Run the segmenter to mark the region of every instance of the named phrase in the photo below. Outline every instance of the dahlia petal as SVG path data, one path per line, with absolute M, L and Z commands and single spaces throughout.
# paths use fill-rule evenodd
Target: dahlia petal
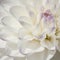
M 7 16 L 3 18 L 2 19 L 2 23 L 6 26 L 11 28 L 17 31 L 18 31 L 20 27 L 23 27 L 19 24 L 20 23 L 13 18 L 8 16 Z
M 18 36 L 14 31 L 13 33 L 10 29 L 4 28 L 0 28 L 0 39 L 4 40 L 5 41 L 9 41 L 17 43 L 19 41 Z
M 27 48 L 34 49 L 35 49 L 39 47 L 40 47 L 40 42 L 37 40 L 33 40 L 31 41 L 26 41 L 22 43 L 22 47 L 26 48 L 25 47 Z
M 33 7 L 33 1 L 35 0 L 29 0 L 23 1 L 25 0 L 18 0 L 24 5 L 32 5 Z
M 29 16 L 26 9 L 23 7 L 18 6 L 14 6 L 10 8 L 10 12 L 13 14 L 11 15 L 14 15 L 18 20 L 20 16 Z
M 49 20 L 50 19 L 46 20 L 44 17 L 41 22 L 41 24 L 45 30 L 49 31 L 50 32 L 54 32 L 56 25 L 55 27 L 55 22 L 54 18 L 53 18 Z
M 21 54 L 18 49 L 16 50 L 12 50 L 10 54 L 9 55 L 9 56 L 16 57 L 25 58 L 25 55 Z
M 23 27 L 28 29 L 32 28 L 32 19 L 31 21 L 28 17 L 22 16 L 19 18 L 19 21 L 22 26 Z
M 15 60 L 11 57 L 7 56 L 4 56 L 0 59 L 3 60 Z
M 1 5 L 4 9 L 5 10 L 10 14 L 9 11 L 12 6 L 16 6 L 16 5 L 20 6 L 18 5 L 22 6 L 21 2 L 20 4 L 18 0 L 2 0 L 1 2 L 0 0 L 1 4 Z
M 10 42 L 7 41 L 7 46 L 6 47 L 11 50 L 14 50 L 18 49 L 18 43 Z
M 7 15 L 6 11 L 1 7 L 3 6 L 0 6 L 0 22 L 1 20 L 4 16 L 8 16 Z
M 40 13 L 40 9 L 44 6 L 42 6 L 43 0 L 34 0 L 34 5 L 38 13 L 39 11 Z
M 60 11 L 59 13 L 60 9 L 60 1 L 58 1 L 58 3 L 56 7 L 55 15 L 58 17 L 60 17 Z
M 6 48 L 0 48 L 0 57 L 6 56 L 6 55 L 10 54 L 10 50 Z
M 30 17 L 30 19 L 31 19 L 33 24 L 36 24 L 37 19 L 36 18 L 37 14 L 38 14 L 36 10 L 33 6 L 28 6 L 30 5 L 26 6 L 27 11 Z
M 27 60 L 38 60 L 36 59 L 41 60 L 50 60 L 53 56 L 55 53 L 54 51 L 45 50 L 41 52 L 34 53 L 27 55 Z
M 0 48 L 6 48 L 6 41 L 3 41 L 1 38 L 0 40 Z
M 19 30 L 19 38 L 23 40 L 30 40 L 34 38 L 32 34 L 31 30 L 22 28 Z
M 55 8 L 58 3 L 58 1 L 56 0 L 44 0 L 43 5 L 45 7 L 47 8 L 45 9 L 51 9 L 51 10 L 55 9 Z

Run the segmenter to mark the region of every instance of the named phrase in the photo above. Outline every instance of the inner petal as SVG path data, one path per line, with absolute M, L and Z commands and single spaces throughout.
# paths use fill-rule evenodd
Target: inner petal
M 40 41 L 38 40 L 32 39 L 34 40 L 23 42 L 26 43 L 22 45 L 26 48 L 35 49 L 39 47 L 40 45 Z
M 41 20 L 44 27 L 45 28 L 49 31 L 54 31 L 55 29 L 55 21 L 54 16 L 50 10 L 49 9 L 44 12 L 42 14 Z
M 23 42 L 21 46 L 21 52 L 25 54 L 28 53 L 32 52 L 34 49 L 34 51 L 38 49 L 40 46 L 40 41 L 35 39 L 32 40 Z

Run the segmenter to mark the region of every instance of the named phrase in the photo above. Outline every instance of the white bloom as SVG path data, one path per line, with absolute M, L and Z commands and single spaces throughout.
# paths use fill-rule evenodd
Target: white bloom
M 1 60 L 27 60 L 25 59 L 30 60 L 50 60 L 54 55 L 56 51 L 56 47 L 60 52 L 60 20 L 59 22 L 60 17 L 59 14 L 60 16 L 59 10 L 60 12 L 60 1 L 54 0 L 29 0 L 23 1 L 25 0 L 1 0 L 0 3 L 0 56 Z

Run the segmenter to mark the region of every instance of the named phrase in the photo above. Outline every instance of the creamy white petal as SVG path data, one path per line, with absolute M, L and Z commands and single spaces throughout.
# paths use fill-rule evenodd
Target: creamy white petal
M 51 9 L 51 10 L 55 9 L 56 5 L 58 4 L 58 0 L 44 0 L 43 5 L 46 9 Z
M 20 16 L 19 21 L 23 28 L 28 29 L 32 29 L 32 24 L 33 26 L 32 20 L 27 17 L 23 16 Z
M 50 60 L 53 56 L 55 53 L 55 51 L 50 51 L 46 49 L 47 50 L 45 50 L 41 52 L 34 53 L 27 55 L 27 60 Z
M 55 15 L 58 17 L 60 17 L 60 11 L 59 13 L 60 9 L 60 0 L 58 0 L 58 3 L 56 7 L 56 11 Z
M 2 24 L 4 24 L 4 25 L 13 29 L 17 31 L 18 31 L 20 27 L 22 27 L 17 20 L 16 21 L 13 17 L 7 16 L 3 18 L 2 18 L 1 22 L 2 20 Z
M 60 20 L 60 15 L 57 15 L 56 20 L 56 29 L 57 27 L 60 31 L 60 22 L 59 18 Z
M 15 50 L 12 50 L 10 54 L 9 55 L 9 56 L 14 57 L 26 58 L 25 57 L 25 55 L 24 55 L 19 52 L 19 49 Z
M 6 48 L 6 41 L 3 41 L 1 38 L 0 40 L 0 48 Z
M 37 38 L 40 39 L 40 38 L 44 38 L 45 36 L 46 29 L 43 27 L 41 23 L 38 23 L 35 27 L 32 34 Z
M 2 57 L 9 54 L 10 52 L 10 50 L 6 48 L 0 48 L 0 57 Z
M 8 56 L 4 56 L 0 59 L 3 60 L 14 60 L 14 58 Z
M 5 41 L 10 41 L 11 42 L 18 43 L 19 42 L 18 35 L 18 34 L 13 31 L 11 31 L 11 30 L 4 27 L 2 28 L 0 28 L 0 38 Z
M 38 10 L 41 11 L 37 8 L 40 7 L 40 5 L 38 7 L 38 4 L 40 4 L 41 1 L 39 2 L 39 0 L 35 1 L 37 0 L 26 0 L 26 2 L 22 0 L 22 2 L 25 6 L 29 15 L 32 20 L 33 24 L 36 24 L 37 20 L 37 15 L 39 14 Z
M 7 15 L 6 11 L 1 7 L 3 6 L 0 6 L 0 22 L 1 20 L 4 16 L 8 16 Z
M 27 12 L 26 8 L 19 6 L 14 6 L 10 8 L 10 11 L 18 20 L 20 16 L 29 16 Z
M 42 7 L 43 9 L 43 3 L 42 5 L 43 1 L 44 0 L 34 0 L 34 6 L 39 14 L 39 12 L 41 12 Z
M 34 0 L 29 0 L 23 1 L 25 0 L 18 0 L 24 5 L 29 5 L 33 6 Z
M 21 28 L 19 31 L 19 38 L 23 40 L 30 40 L 34 38 L 32 34 L 32 31 L 26 28 L 27 29 Z
M 22 54 L 26 54 L 39 51 L 43 51 L 45 49 L 40 45 L 40 41 L 38 40 L 33 40 L 35 39 L 28 41 L 22 41 L 21 45 L 20 46 L 20 51 Z
M 36 9 L 35 8 L 35 7 L 27 5 L 26 8 L 31 20 L 32 20 L 33 25 L 35 25 L 37 21 L 37 16 L 38 14 Z
M 48 50 L 48 56 L 47 60 L 49 60 L 55 55 L 56 51 L 57 50 Z
M 18 5 L 19 7 L 19 5 L 22 6 L 21 2 L 20 4 L 18 0 L 2 0 L 1 2 L 1 6 L 9 13 L 10 8 L 13 6 L 14 6 Z
M 18 49 L 18 43 L 11 42 L 7 42 L 7 46 L 6 47 L 11 50 L 15 50 Z

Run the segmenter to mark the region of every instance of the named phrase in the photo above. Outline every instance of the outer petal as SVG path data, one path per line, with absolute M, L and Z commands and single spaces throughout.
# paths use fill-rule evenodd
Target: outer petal
M 25 55 L 23 55 L 19 52 L 18 48 L 17 50 L 12 50 L 10 54 L 8 55 L 14 58 L 14 60 L 25 60 L 26 59 Z
M 20 46 L 20 52 L 25 55 L 26 54 L 28 54 L 34 52 L 40 51 L 40 52 L 44 50 L 44 48 L 40 45 L 40 41 L 38 40 L 32 39 L 34 40 L 22 41 L 22 42 Z
M 18 40 L 17 35 L 13 34 L 10 30 L 10 33 L 8 30 L 2 29 L 2 31 L 0 33 L 0 38 L 4 41 L 6 41 L 6 45 L 7 44 L 5 48 L 7 48 L 11 50 L 18 49 L 18 45 L 19 39 Z
M 23 40 L 32 40 L 34 38 L 32 34 L 32 31 L 28 29 L 21 28 L 19 31 L 19 38 Z
M 0 58 L 4 56 L 9 54 L 10 52 L 10 50 L 6 48 L 0 48 Z
M 55 8 L 58 3 L 58 1 L 56 0 L 44 0 L 43 5 L 46 9 L 53 9 L 51 10 L 55 9 Z
M 30 54 L 27 56 L 27 60 L 49 60 L 54 56 L 55 52 L 56 51 L 43 50 L 45 51 L 34 53 Z
M 20 6 L 18 5 L 22 6 L 21 2 L 20 4 L 18 0 L 2 0 L 0 1 L 1 5 L 4 9 L 5 10 L 10 14 L 9 11 L 12 6 L 15 6 L 17 5 Z
M 2 27 L 4 28 L 0 28 L 0 38 L 5 41 L 8 41 L 17 43 L 19 41 L 18 36 L 18 34 L 13 31 L 12 31 L 8 28 Z
M 6 10 L 5 12 L 4 10 L 0 5 L 0 22 L 1 24 L 1 19 L 5 16 L 7 16 Z
M 8 56 L 4 56 L 0 59 L 3 60 L 14 60 L 14 58 Z
M 23 1 L 25 0 L 18 0 L 25 5 L 29 5 L 33 6 L 33 4 L 34 0 L 29 0 Z
M 20 16 L 19 20 L 18 20 L 22 26 L 23 28 L 28 29 L 32 29 L 33 25 L 32 21 L 29 17 L 21 16 Z
M 18 20 L 20 16 L 29 16 L 27 12 L 26 8 L 19 6 L 14 6 L 10 8 L 10 11 Z
M 7 42 L 7 44 L 6 48 L 8 48 L 10 50 L 14 50 L 18 49 L 18 43 L 11 42 Z
M 2 21 L 1 19 L 3 25 L 5 25 L 5 26 L 13 29 L 17 31 L 22 27 L 17 20 L 16 21 L 13 17 L 7 16 L 3 18 L 2 17 Z
M 0 48 L 6 48 L 6 41 L 3 41 L 1 38 L 0 40 Z

